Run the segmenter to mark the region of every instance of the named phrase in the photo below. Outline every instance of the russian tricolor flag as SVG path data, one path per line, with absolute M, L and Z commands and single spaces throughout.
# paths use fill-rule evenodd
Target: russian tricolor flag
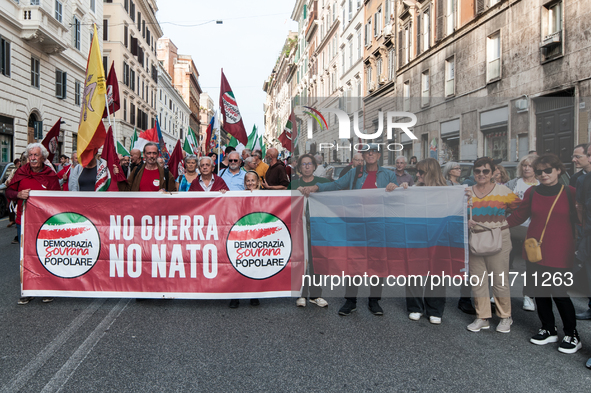
M 365 274 L 386 277 L 390 275 L 462 275 L 467 271 L 468 251 L 467 213 L 464 187 L 412 187 L 405 190 L 400 188 L 388 193 L 384 189 L 339 191 L 310 194 L 310 201 L 311 248 L 315 274 L 347 275 Z

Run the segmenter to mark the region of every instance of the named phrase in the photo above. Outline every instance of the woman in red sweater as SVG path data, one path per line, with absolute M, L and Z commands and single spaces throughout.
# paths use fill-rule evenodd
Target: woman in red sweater
M 575 309 L 567 291 L 572 282 L 571 268 L 574 255 L 574 223 L 577 217 L 574 212 L 575 200 L 575 188 L 568 186 L 564 186 L 558 182 L 559 176 L 567 170 L 557 156 L 553 154 L 545 154 L 536 158 L 532 165 L 540 185 L 527 189 L 521 204 L 507 220 L 511 227 L 525 222 L 527 218 L 532 218 L 527 233 L 527 239 L 534 238 L 541 243 L 542 260 L 534 264 L 527 281 L 528 285 L 534 285 L 535 299 L 538 313 L 542 326 L 537 334 L 530 339 L 533 344 L 541 345 L 558 341 L 552 305 L 553 299 L 561 316 L 565 335 L 558 349 L 564 353 L 576 353 L 582 346 L 576 328 Z M 524 249 L 523 258 L 529 261 Z

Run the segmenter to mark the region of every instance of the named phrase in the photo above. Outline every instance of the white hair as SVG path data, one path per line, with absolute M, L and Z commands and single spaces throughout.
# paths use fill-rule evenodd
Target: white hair
M 39 148 L 43 157 L 44 160 L 48 158 L 49 154 L 49 153 L 45 146 L 40 143 L 30 143 L 26 148 L 27 155 L 29 155 L 32 150 L 36 148 Z
M 215 164 L 214 161 L 211 157 L 207 156 L 204 156 L 199 159 L 199 165 L 200 165 L 202 160 L 206 159 L 210 161 L 212 168 Z
M 398 156 L 399 157 L 396 157 L 395 161 L 396 163 L 399 159 L 403 159 L 406 164 L 407 160 L 405 156 Z
M 228 158 L 234 154 L 236 154 L 238 157 L 239 161 L 242 161 L 242 157 L 241 157 L 240 153 L 237 152 L 237 151 L 233 151 L 228 154 Z

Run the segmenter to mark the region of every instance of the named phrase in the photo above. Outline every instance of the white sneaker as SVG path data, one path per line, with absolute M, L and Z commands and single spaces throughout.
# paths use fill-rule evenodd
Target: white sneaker
M 524 310 L 527 311 L 535 311 L 535 306 L 534 302 L 532 298 L 528 296 L 524 296 L 523 307 Z
M 495 303 L 494 297 L 491 297 L 490 299 L 490 303 L 492 304 L 496 304 Z
M 409 319 L 413 320 L 414 321 L 418 321 L 421 317 L 424 314 L 417 312 L 412 312 L 410 313 L 409 314 Z
M 467 330 L 474 332 L 478 332 L 483 329 L 489 329 L 490 327 L 488 320 L 477 318 L 476 318 L 473 323 L 467 326 Z
M 306 299 L 302 297 L 301 297 L 297 299 L 296 304 L 297 307 L 305 307 L 306 305 Z
M 442 318 L 441 317 L 431 316 L 429 317 L 429 321 L 431 324 L 435 324 L 437 325 L 441 324 L 442 320 Z
M 324 307 L 328 306 L 328 302 L 324 299 L 319 297 L 319 298 L 309 300 L 311 304 L 312 303 L 315 304 L 320 307 Z

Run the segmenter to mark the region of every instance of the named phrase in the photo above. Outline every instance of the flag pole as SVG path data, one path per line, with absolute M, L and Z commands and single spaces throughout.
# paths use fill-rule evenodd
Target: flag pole
M 221 142 L 220 130 L 221 128 L 221 120 L 220 123 L 219 127 L 217 131 L 218 152 L 217 157 L 217 171 L 219 175 L 220 169 L 220 160 Z M 214 124 L 215 126 L 215 121 Z

